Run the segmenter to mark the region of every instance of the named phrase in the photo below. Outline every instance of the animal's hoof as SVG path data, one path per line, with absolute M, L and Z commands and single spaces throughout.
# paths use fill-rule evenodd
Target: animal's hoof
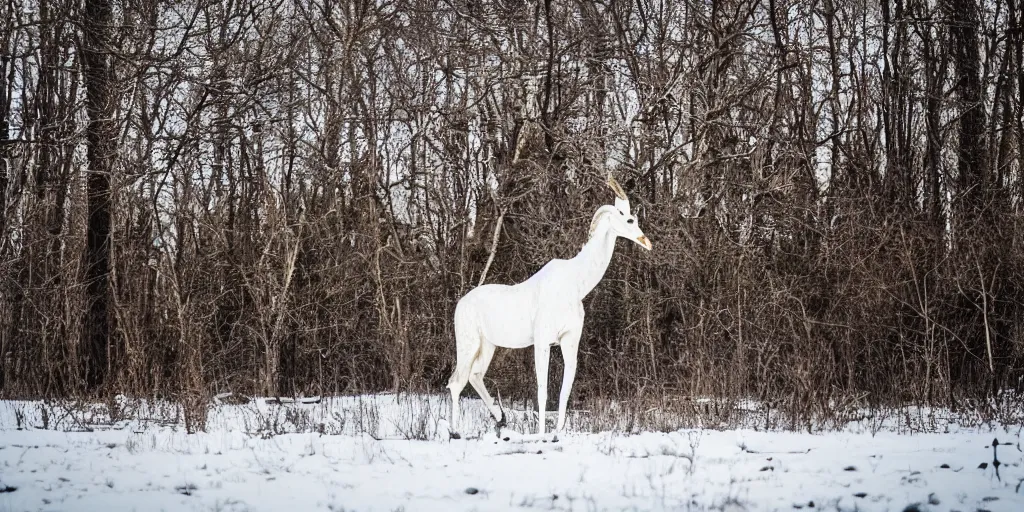
M 456 440 L 461 439 L 461 437 L 459 433 L 449 431 L 450 440 L 455 438 Z
M 499 429 L 504 427 L 507 425 L 506 418 L 504 411 L 502 409 L 501 414 L 501 418 L 497 421 L 496 426 Z

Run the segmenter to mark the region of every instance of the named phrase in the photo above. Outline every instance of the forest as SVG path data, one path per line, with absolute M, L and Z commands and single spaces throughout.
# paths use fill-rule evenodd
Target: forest
M 39 399 L 125 395 L 171 399 L 196 412 L 222 391 L 280 397 L 393 391 L 441 393 L 454 364 L 453 308 L 460 297 L 481 282 L 522 282 L 552 258 L 572 258 L 585 241 L 592 214 L 615 197 L 604 183 L 610 172 L 626 189 L 654 251 L 621 240 L 605 278 L 588 297 L 573 406 L 606 399 L 684 408 L 696 397 L 757 401 L 797 419 L 827 417 L 851 408 L 907 404 L 991 409 L 1024 393 L 1024 35 L 1020 0 L 530 0 L 2 0 L 0 27 L 0 397 Z M 532 352 L 499 350 L 488 377 L 509 401 L 535 393 Z M 554 355 L 550 388 L 556 390 L 562 370 Z

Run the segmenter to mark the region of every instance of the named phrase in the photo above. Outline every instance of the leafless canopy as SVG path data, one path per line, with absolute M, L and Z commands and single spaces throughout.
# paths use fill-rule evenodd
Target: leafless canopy
M 577 393 L 581 401 L 626 397 L 668 405 L 691 395 L 757 399 L 798 419 L 851 406 L 912 402 L 950 405 L 1018 392 L 1024 382 L 1024 33 L 1020 0 L 838 2 L 823 0 L 433 2 L 428 0 L 70 1 L 7 0 L 0 17 L 0 391 L 6 397 L 136 394 L 203 404 L 214 391 L 284 394 L 401 390 L 441 391 L 453 363 L 452 307 L 487 271 L 486 282 L 518 283 L 552 258 L 573 256 L 585 239 L 592 212 L 610 198 L 601 175 L 621 198 L 626 188 L 657 251 L 621 247 L 605 281 L 588 297 Z M 532 395 L 529 358 L 499 351 L 489 375 L 511 400 Z

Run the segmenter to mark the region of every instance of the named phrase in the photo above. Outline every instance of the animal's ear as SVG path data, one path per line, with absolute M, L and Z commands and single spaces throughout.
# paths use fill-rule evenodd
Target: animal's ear
M 608 177 L 607 184 L 614 192 L 617 198 L 628 202 L 628 198 L 625 192 L 615 179 L 609 171 Z
M 631 208 L 630 203 L 627 199 L 621 199 L 616 196 L 614 203 L 616 208 L 624 214 L 628 216 L 631 212 Z
M 603 217 L 612 213 L 611 206 L 601 206 L 595 214 L 593 218 L 589 229 L 588 236 L 588 240 L 593 236 L 594 232 L 599 224 Z

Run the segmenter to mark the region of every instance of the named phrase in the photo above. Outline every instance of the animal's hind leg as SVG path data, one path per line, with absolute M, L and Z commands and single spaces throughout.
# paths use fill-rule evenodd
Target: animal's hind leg
M 496 348 L 493 344 L 486 342 L 482 342 L 482 346 L 479 354 L 473 364 L 472 371 L 470 375 L 469 382 L 477 392 L 492 415 L 498 423 L 502 426 L 504 425 L 504 413 L 489 394 L 484 384 L 483 378 L 493 357 Z
M 461 394 L 470 378 L 471 372 L 480 350 L 480 344 L 477 338 L 469 340 L 456 332 L 457 344 L 456 367 L 447 385 L 451 393 L 452 403 L 452 414 L 449 421 L 449 429 L 450 437 L 456 439 L 460 438 L 458 432 L 461 421 L 461 415 L 459 403 Z

